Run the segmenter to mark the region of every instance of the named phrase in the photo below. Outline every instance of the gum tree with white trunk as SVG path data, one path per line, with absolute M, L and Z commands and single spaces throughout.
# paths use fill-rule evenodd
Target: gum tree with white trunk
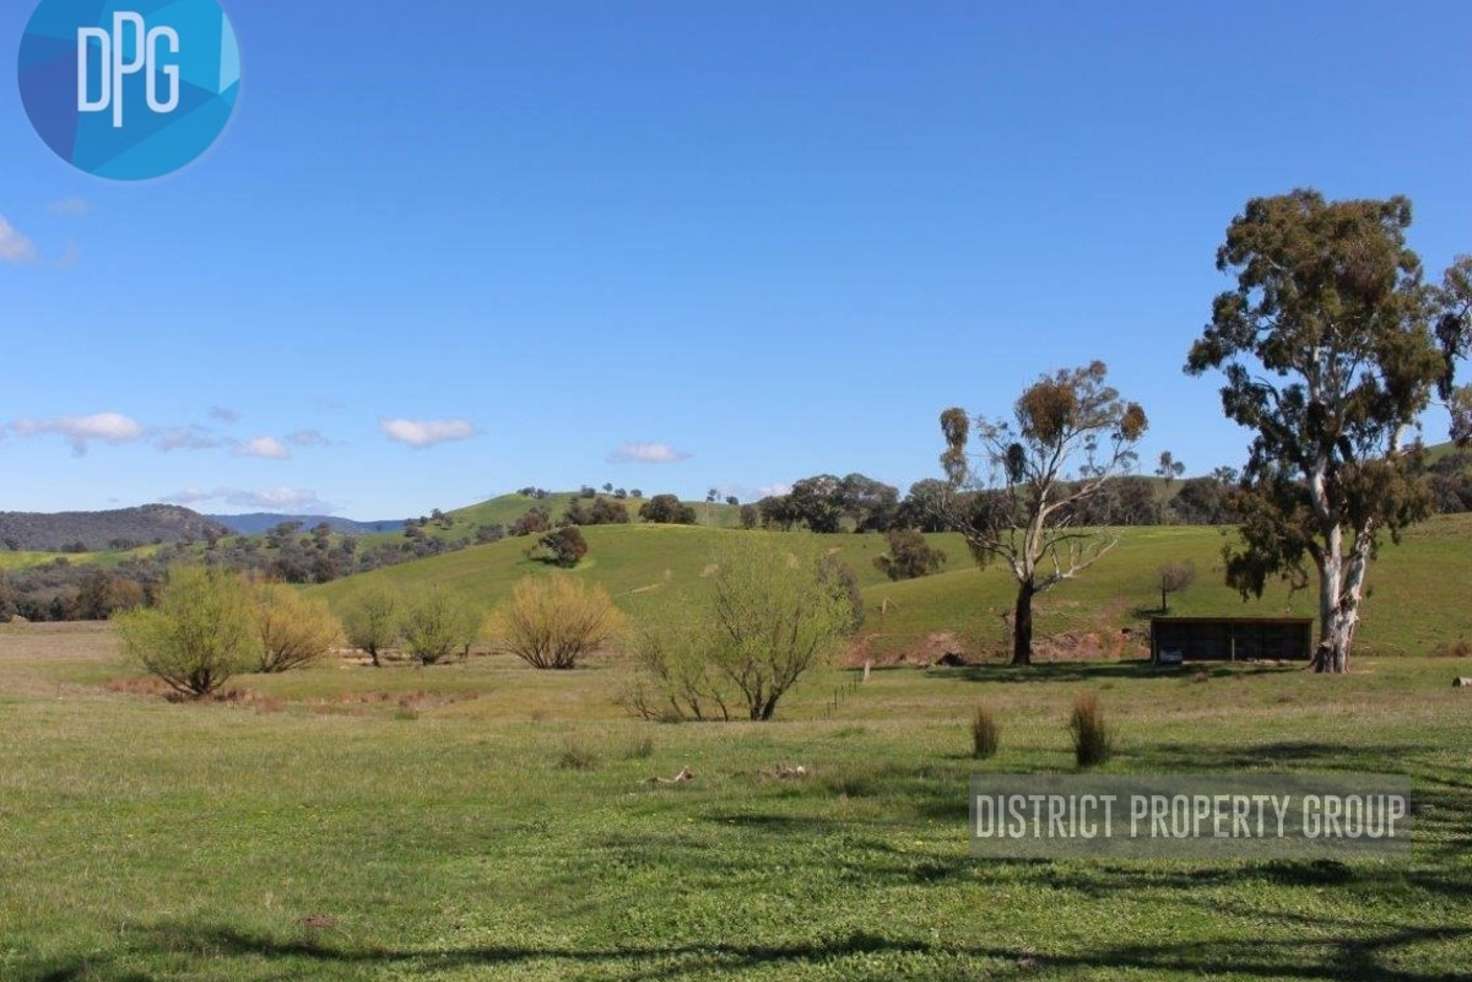
M 1232 500 L 1243 518 L 1239 541 L 1225 550 L 1227 582 L 1245 595 L 1261 595 L 1270 576 L 1304 587 L 1317 572 L 1321 639 L 1313 657 L 1316 671 L 1347 672 L 1371 562 L 1383 535 L 1393 537 L 1429 513 L 1416 429 L 1439 386 L 1450 392 L 1453 360 L 1444 355 L 1430 327 L 1443 302 L 1439 291 L 1424 284 L 1421 262 L 1404 238 L 1412 217 L 1408 199 L 1326 201 L 1317 191 L 1300 189 L 1281 196 L 1252 199 L 1230 225 L 1217 255 L 1217 268 L 1236 277 L 1236 286 L 1215 298 L 1211 321 L 1190 350 L 1185 370 L 1194 375 L 1220 368 L 1227 379 L 1221 393 L 1225 415 L 1254 433 L 1248 464 Z

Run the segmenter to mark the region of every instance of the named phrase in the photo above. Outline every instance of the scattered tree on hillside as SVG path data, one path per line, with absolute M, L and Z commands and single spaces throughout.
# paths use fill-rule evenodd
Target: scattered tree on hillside
M 924 479 L 911 485 L 909 492 L 897 508 L 893 524 L 895 528 L 914 529 L 922 532 L 933 533 L 948 531 L 948 525 L 945 517 L 948 507 L 954 506 L 953 494 L 945 481 L 934 479 Z
M 215 691 L 237 673 L 250 670 L 257 657 L 260 644 L 249 587 L 234 573 L 200 567 L 177 567 L 171 570 L 154 607 L 131 610 L 117 617 L 118 629 L 126 654 L 180 695 L 202 697 Z
M 726 504 L 732 507 L 739 507 L 741 503 L 738 497 L 734 495 L 728 495 L 725 499 Z
M 1222 399 L 1226 416 L 1255 432 L 1242 486 L 1232 500 L 1242 517 L 1239 546 L 1227 549 L 1227 582 L 1245 594 L 1261 595 L 1271 575 L 1306 584 L 1305 562 L 1312 562 L 1319 579 L 1321 639 L 1313 663 L 1318 671 L 1347 672 L 1368 568 L 1384 532 L 1396 540 L 1404 528 L 1428 514 L 1429 497 L 1417 454 L 1402 443 L 1439 385 L 1450 391 L 1452 363 L 1438 349 L 1429 326 L 1438 298 L 1423 285 L 1420 259 L 1404 244 L 1412 209 L 1408 199 L 1327 201 L 1315 190 L 1298 190 L 1283 196 L 1253 199 L 1231 224 L 1216 257 L 1218 269 L 1236 274 L 1237 287 L 1215 298 L 1212 320 L 1190 351 L 1186 370 L 1196 376 L 1216 367 L 1226 373 Z
M 277 549 L 282 548 L 301 530 L 303 524 L 299 521 L 285 521 L 274 526 L 266 532 L 266 542 L 267 548 Z
M 1184 474 L 1186 468 L 1184 463 L 1176 460 L 1169 450 L 1161 452 L 1155 474 L 1165 480 L 1167 487 Z
M 627 524 L 630 520 L 628 509 L 621 503 L 599 496 L 589 505 L 582 499 L 575 499 L 570 502 L 562 520 L 566 524 L 587 526 L 610 524 Z
M 476 527 L 475 534 L 475 540 L 477 544 L 487 544 L 499 541 L 507 536 L 505 526 L 498 524 L 482 524 Z
M 760 514 L 756 506 L 751 504 L 741 505 L 739 514 L 740 522 L 743 529 L 750 530 L 755 529 L 760 521 Z
M 948 561 L 944 551 L 930 546 L 922 533 L 911 529 L 895 529 L 887 532 L 888 554 L 875 557 L 874 565 L 894 581 L 926 576 L 939 570 Z
M 643 521 L 658 524 L 678 524 L 693 525 L 698 523 L 698 517 L 694 508 L 681 502 L 674 494 L 659 494 L 646 502 L 640 507 L 639 516 Z
M 510 534 L 517 537 L 529 535 L 547 531 L 551 528 L 550 516 L 547 510 L 540 506 L 535 506 L 514 521 L 510 527 Z
M 1169 611 L 1168 595 L 1186 590 L 1195 582 L 1196 570 L 1194 563 L 1186 561 L 1165 564 L 1159 567 L 1156 575 L 1161 594 L 1161 613 Z
M 857 532 L 886 530 L 895 522 L 899 507 L 897 488 L 854 472 L 842 478 L 829 474 L 816 475 L 795 482 L 788 494 L 764 498 L 758 505 L 767 526 L 788 529 L 798 524 L 806 525 L 810 531 L 827 534 L 842 531 L 846 519 Z
M 580 530 L 575 525 L 567 525 L 542 535 L 531 555 L 548 563 L 566 568 L 573 568 L 588 553 L 589 547 Z
M 1170 502 L 1170 509 L 1174 520 L 1182 524 L 1213 525 L 1235 524 L 1237 517 L 1231 506 L 1231 495 L 1234 482 L 1224 482 L 1215 476 L 1188 479 L 1182 483 L 1180 490 Z
M 972 433 L 972 420 L 963 409 L 951 408 L 941 415 L 941 426 L 948 448 L 941 458 L 952 491 L 970 490 L 971 494 L 947 509 L 948 521 L 965 539 L 979 565 L 1001 560 L 1019 584 L 1013 624 L 1013 664 L 1031 663 L 1034 597 L 1080 575 L 1117 544 L 1118 536 L 1074 525 L 1071 513 L 1135 463 L 1133 448 L 1147 428 L 1146 415 L 1138 404 L 1124 402 L 1106 382 L 1107 368 L 1101 361 L 1085 367 L 1044 376 L 1025 390 L 1015 404 L 1012 421 L 976 418 L 974 431 L 982 451 L 977 460 L 985 469 L 979 472 L 967 450 Z

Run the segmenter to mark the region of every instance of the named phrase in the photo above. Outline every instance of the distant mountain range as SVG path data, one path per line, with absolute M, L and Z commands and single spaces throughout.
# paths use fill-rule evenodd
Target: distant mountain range
M 0 548 L 15 550 L 44 551 L 74 550 L 80 547 L 86 551 L 100 551 L 117 548 L 127 548 L 159 542 L 168 543 L 205 538 L 209 534 L 227 534 L 228 530 L 220 524 L 187 508 L 171 505 L 154 504 L 139 507 L 97 512 L 67 512 L 50 514 L 13 512 L 0 512 Z
M 311 515 L 291 515 L 271 513 L 253 513 L 238 515 L 208 515 L 203 517 L 225 527 L 235 534 L 253 535 L 262 533 L 284 522 L 300 522 L 305 530 L 325 522 L 334 532 L 344 534 L 366 534 L 401 531 L 404 526 L 404 520 L 359 521 L 333 516 Z

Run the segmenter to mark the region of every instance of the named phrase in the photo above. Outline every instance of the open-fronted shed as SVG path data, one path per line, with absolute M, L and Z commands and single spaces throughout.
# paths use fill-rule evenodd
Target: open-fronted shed
M 1312 618 L 1279 617 L 1275 618 L 1247 617 L 1154 617 L 1151 622 L 1151 656 L 1157 663 L 1185 660 L 1309 660 L 1312 654 L 1314 622 Z

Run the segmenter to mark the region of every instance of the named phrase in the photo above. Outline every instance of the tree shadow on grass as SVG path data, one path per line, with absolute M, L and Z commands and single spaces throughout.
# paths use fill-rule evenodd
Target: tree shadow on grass
M 1379 772 L 1398 773 L 1403 771 L 1406 757 L 1423 748 L 1408 744 L 1347 745 L 1341 742 L 1307 741 L 1278 741 L 1270 743 L 1243 743 L 1230 745 L 1174 742 L 1139 745 L 1124 744 L 1116 752 L 1116 757 L 1129 762 L 1138 773 L 1234 771 L 1255 771 L 1269 769 L 1365 771 L 1371 765 Z
M 1374 979 L 1392 982 L 1450 982 L 1467 976 L 1451 968 L 1415 972 L 1392 964 L 1402 950 L 1425 942 L 1460 942 L 1472 939 L 1472 928 L 1426 927 L 1331 920 L 1300 916 L 1305 936 L 1290 940 L 1259 938 L 1203 938 L 1175 944 L 1131 944 L 1057 950 L 1028 946 L 949 943 L 860 931 L 829 939 L 768 944 L 715 942 L 686 944 L 573 947 L 503 944 L 425 949 L 353 944 L 316 936 L 282 937 L 225 926 L 184 923 L 164 924 L 134 934 L 125 941 L 134 956 L 191 954 L 202 959 L 245 958 L 275 961 L 289 977 L 329 965 L 390 971 L 399 975 L 482 969 L 523 970 L 538 962 L 566 962 L 572 972 L 597 972 L 599 976 L 650 979 L 774 969 L 794 972 L 807 967 L 834 969 L 848 959 L 911 958 L 956 971 L 1005 978 L 1043 974 L 1088 978 L 1115 971 L 1217 976 L 1226 974 L 1265 979 Z M 101 959 L 21 977 L 62 981 L 87 977 L 127 978 L 109 973 Z
M 1041 662 L 1026 666 L 1015 666 L 1008 664 L 990 664 L 951 668 L 927 668 L 927 677 L 956 682 L 1030 683 L 1056 682 L 1067 683 L 1082 683 L 1120 679 L 1187 679 L 1203 674 L 1212 678 L 1270 675 L 1301 672 L 1303 666 L 1245 662 L 1228 663 L 1210 662 L 1192 662 L 1179 665 L 1156 665 L 1147 658 L 1121 661 L 1089 661 Z

